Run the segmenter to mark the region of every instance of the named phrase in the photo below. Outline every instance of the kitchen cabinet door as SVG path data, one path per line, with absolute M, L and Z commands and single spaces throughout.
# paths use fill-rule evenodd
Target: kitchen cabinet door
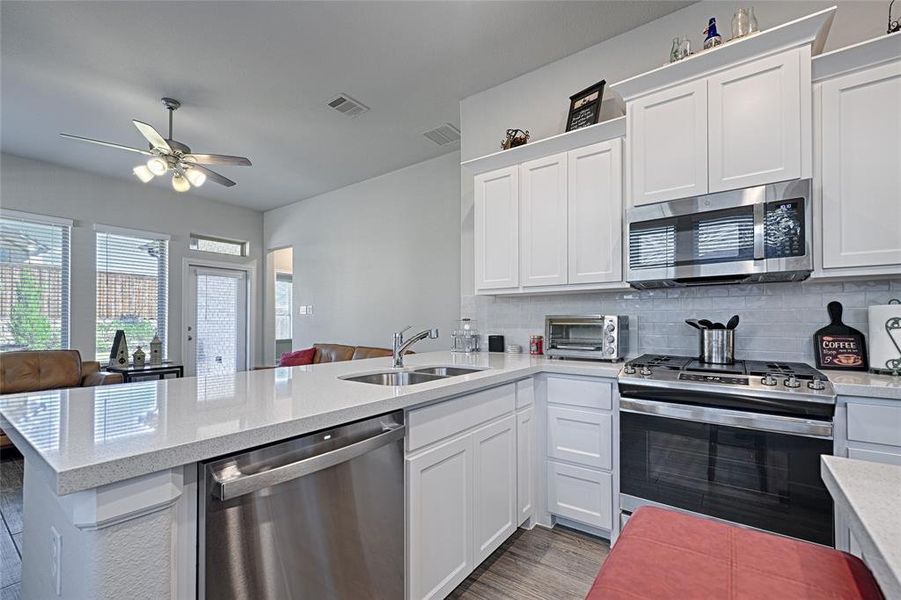
M 825 81 L 821 84 L 820 153 L 822 192 L 822 254 L 823 268 L 901 267 L 901 147 L 898 136 L 901 124 L 901 60 Z
M 481 563 L 513 533 L 517 525 L 516 516 L 516 471 L 517 467 L 516 446 L 516 420 L 513 414 L 501 420 L 472 432 L 473 462 L 473 524 L 474 540 L 473 549 L 475 565 Z
M 519 286 L 519 166 L 514 166 L 476 175 L 474 179 L 474 229 L 475 291 L 514 288 Z
M 622 281 L 622 143 L 620 138 L 595 144 L 569 152 L 567 157 L 568 179 L 568 284 Z
M 707 80 L 701 79 L 653 93 L 636 99 L 627 103 L 628 188 L 626 193 L 632 207 L 704 194 L 708 192 L 707 151 Z
M 472 437 L 467 435 L 407 459 L 408 505 L 408 598 L 418 600 L 446 597 L 474 569 L 472 532 L 473 480 L 473 454 Z
M 532 516 L 534 508 L 535 481 L 534 468 L 536 453 L 536 437 L 534 416 L 534 409 L 530 407 L 517 413 L 517 479 L 517 524 L 521 524 Z
M 521 164 L 521 220 L 520 224 L 521 282 L 523 287 L 558 285 L 567 284 L 567 181 L 566 152 L 553 155 Z
M 586 466 L 608 470 L 612 470 L 612 414 L 593 411 L 571 409 L 557 406 L 547 406 L 547 420 L 548 456 Z
M 811 95 L 811 86 L 808 75 L 806 85 L 801 80 L 800 57 L 802 52 L 796 49 L 741 65 L 715 74 L 708 79 L 709 141 L 709 193 L 717 192 L 801 178 L 802 149 L 801 92 Z M 804 143 L 810 145 L 812 141 L 804 139 Z M 809 96 L 805 105 L 809 107 Z
M 613 504 L 612 489 L 612 474 L 604 472 L 548 461 L 547 485 L 548 489 L 548 511 L 553 514 L 609 531 L 612 527 L 612 508 Z

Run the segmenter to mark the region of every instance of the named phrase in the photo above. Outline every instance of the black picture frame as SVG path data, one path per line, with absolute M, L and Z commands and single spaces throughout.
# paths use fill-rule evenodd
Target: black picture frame
M 566 124 L 566 132 L 596 124 L 598 123 L 601 103 L 602 103 L 605 84 L 605 80 L 602 80 L 570 97 L 570 106 Z

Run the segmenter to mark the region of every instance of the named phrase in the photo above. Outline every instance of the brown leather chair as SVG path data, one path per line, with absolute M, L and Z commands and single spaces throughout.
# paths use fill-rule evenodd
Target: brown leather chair
M 118 373 L 108 373 L 100 371 L 100 363 L 96 361 L 82 361 L 80 354 L 77 350 L 53 350 L 51 351 L 11 351 L 0 354 L 0 394 L 6 394 L 122 383 L 123 377 Z M 0 432 L 0 448 L 9 445 L 8 438 Z

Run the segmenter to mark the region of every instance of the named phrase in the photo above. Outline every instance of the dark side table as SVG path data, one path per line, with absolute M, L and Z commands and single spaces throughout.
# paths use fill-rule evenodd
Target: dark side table
M 183 365 L 171 363 L 165 363 L 158 365 L 154 365 L 146 364 L 141 367 L 137 367 L 130 365 L 126 367 L 108 366 L 104 369 L 109 372 L 120 373 L 123 377 L 123 382 L 128 383 L 153 377 L 161 380 L 169 376 L 180 378 L 184 376 L 184 369 Z

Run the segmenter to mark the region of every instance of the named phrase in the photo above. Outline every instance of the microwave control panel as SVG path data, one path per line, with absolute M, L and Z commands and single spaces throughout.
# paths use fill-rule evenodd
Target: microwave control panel
M 806 251 L 804 217 L 804 199 L 798 198 L 767 203 L 765 210 L 765 256 L 769 259 L 803 256 Z

